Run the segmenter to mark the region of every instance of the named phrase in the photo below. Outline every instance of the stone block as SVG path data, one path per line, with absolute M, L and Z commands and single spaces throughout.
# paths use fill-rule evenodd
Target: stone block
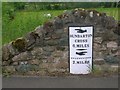
M 59 44 L 59 40 L 47 40 L 49 41 L 44 41 L 44 45 L 47 46 L 54 46 Z
M 59 41 L 59 45 L 64 46 L 68 46 L 68 38 L 65 37 L 65 38 L 60 39 Z
M 68 61 L 68 56 L 69 58 L 68 54 L 69 52 L 68 51 L 64 51 L 63 54 L 64 55 L 60 58 L 63 60 Z
M 54 22 L 55 28 L 58 29 L 62 29 L 63 27 L 63 20 L 58 17 L 57 17 Z
M 20 63 L 16 62 L 13 62 L 12 65 L 14 66 L 16 66 Z
M 64 29 L 57 29 L 53 32 L 55 33 L 53 34 L 62 35 L 64 31 L 62 30 Z
M 2 48 L 2 57 L 3 61 L 7 61 L 10 57 L 10 52 L 7 46 L 8 45 L 4 45 Z
M 103 58 L 104 57 L 104 53 L 99 51 L 97 52 L 98 51 L 93 51 L 93 57 L 94 59 Z
M 51 54 L 55 57 L 62 57 L 63 56 L 63 52 L 61 51 L 56 51 Z
M 106 45 L 102 44 L 100 50 L 103 51 L 107 51 L 107 49 Z
M 3 69 L 3 71 L 9 72 L 10 73 L 14 73 L 16 70 L 14 66 L 5 66 Z
M 20 72 L 21 73 L 30 71 L 30 65 L 26 64 L 21 64 L 16 67 L 17 72 Z
M 35 65 L 39 65 L 40 64 L 40 60 L 34 59 L 36 60 L 31 60 L 27 62 L 30 64 Z
M 9 66 L 10 64 L 10 60 L 6 61 L 2 61 L 2 65 L 5 66 Z
M 69 67 L 68 62 L 62 60 L 61 62 L 60 60 L 60 62 L 56 64 L 56 68 L 61 69 L 67 69 Z
M 32 55 L 34 56 L 38 56 L 42 54 L 43 53 L 43 49 L 40 47 L 34 47 L 32 51 L 31 52 Z
M 53 46 L 47 46 L 42 48 L 44 49 L 42 50 L 49 52 L 53 52 L 55 49 L 55 47 Z
M 43 52 L 41 57 L 43 58 L 45 56 L 49 57 L 50 56 L 52 52 L 44 51 Z M 38 55 L 38 57 L 39 57 L 39 56 Z
M 103 40 L 102 41 L 102 37 L 95 37 L 94 39 L 94 43 L 96 43 L 101 44 Z
M 48 69 L 48 63 L 42 63 L 39 65 L 39 69 Z
M 94 51 L 100 51 L 101 47 L 101 45 L 97 43 L 94 43 L 93 46 Z
M 27 52 L 20 53 L 22 54 L 17 55 L 12 58 L 12 61 L 25 61 L 29 59 L 30 57 L 31 59 L 31 53 L 26 51 Z
M 65 49 L 65 47 L 63 46 L 56 46 L 56 49 L 62 51 L 66 50 Z
M 48 57 L 47 59 L 47 63 L 54 63 L 54 57 L 50 56 L 52 57 Z
M 13 47 L 12 42 L 8 44 L 8 48 L 11 55 L 14 56 L 19 54 L 18 50 L 17 49 Z
M 46 76 L 47 74 L 46 70 L 45 69 L 41 69 L 35 73 L 38 73 L 36 74 L 42 76 Z
M 105 60 L 102 58 L 97 58 L 93 60 L 93 64 L 100 65 L 101 65 L 105 64 Z
M 60 39 L 61 37 L 61 35 L 59 34 L 52 34 L 52 39 Z
M 118 46 L 117 42 L 113 41 L 111 41 L 107 43 L 107 48 L 118 48 Z
M 112 64 L 116 64 L 120 62 L 120 59 L 117 57 L 109 55 L 108 55 L 104 57 L 104 59 L 107 63 Z
M 56 64 L 60 62 L 61 58 L 62 57 L 54 57 L 54 64 Z
M 26 74 L 32 76 L 36 75 L 36 71 L 30 71 L 26 72 Z

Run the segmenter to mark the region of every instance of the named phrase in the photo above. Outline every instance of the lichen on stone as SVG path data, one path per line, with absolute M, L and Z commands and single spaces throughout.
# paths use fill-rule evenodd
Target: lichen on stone
M 14 41 L 12 41 L 12 45 L 17 49 L 19 50 L 17 51 L 25 51 L 26 47 L 26 43 L 27 44 L 25 39 L 23 38 L 19 38 Z

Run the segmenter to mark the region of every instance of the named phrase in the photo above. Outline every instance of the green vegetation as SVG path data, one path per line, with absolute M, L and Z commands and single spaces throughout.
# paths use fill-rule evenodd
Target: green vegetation
M 116 19 L 114 20 L 120 20 L 120 18 L 118 18 L 119 16 L 118 17 L 119 13 L 118 15 L 118 10 L 120 10 L 120 8 L 95 8 L 96 11 L 97 9 L 97 11 L 106 13 L 108 16 L 112 16 Z
M 25 11 L 16 12 L 16 16 L 15 17 L 12 21 L 6 22 L 3 17 L 2 28 L 3 40 L 3 44 L 10 42 L 10 41 L 15 39 L 24 35 L 28 32 L 34 30 L 37 26 L 41 25 L 47 21 L 51 19 L 51 18 L 44 17 L 44 13 L 45 14 L 49 13 L 53 15 L 51 16 L 54 17 L 64 12 L 62 11 L 64 10 L 58 10 L 60 11 L 55 10 L 53 11 L 47 11 L 31 12 L 23 12 Z
M 69 10 L 73 8 L 77 8 L 96 9 L 98 11 L 107 13 L 107 15 L 112 16 L 117 20 L 119 20 L 118 17 L 118 8 L 115 8 L 115 7 L 120 6 L 116 3 L 115 2 L 111 3 L 105 3 L 107 2 L 101 3 L 82 3 L 56 3 L 44 3 L 46 2 L 38 3 L 36 2 L 32 3 L 24 2 L 26 3 L 20 2 L 10 2 L 8 3 L 2 3 L 2 43 L 3 45 L 12 41 L 13 40 L 17 39 L 16 38 L 24 36 L 25 34 L 35 29 L 37 26 L 42 25 L 47 21 L 51 19 L 51 18 L 45 17 L 44 14 L 46 14 L 50 13 L 52 16 L 52 18 L 59 15 L 65 10 Z M 109 8 L 104 8 L 106 7 L 111 7 Z M 99 8 L 94 8 L 97 7 Z M 114 7 L 114 8 L 110 8 L 113 7 Z

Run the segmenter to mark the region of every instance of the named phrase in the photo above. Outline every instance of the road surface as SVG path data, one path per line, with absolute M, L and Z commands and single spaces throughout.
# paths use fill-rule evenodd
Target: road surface
M 2 84 L 3 88 L 118 88 L 118 77 L 116 76 L 112 76 L 110 77 L 101 77 L 97 78 L 89 77 L 16 77 L 4 78 L 2 79 L 3 83 L 2 81 L 3 85 Z

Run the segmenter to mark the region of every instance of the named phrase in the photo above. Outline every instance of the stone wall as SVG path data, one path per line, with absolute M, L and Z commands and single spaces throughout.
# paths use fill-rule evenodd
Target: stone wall
M 13 74 L 35 75 L 64 75 L 69 74 L 69 59 L 68 52 L 69 54 L 68 43 L 68 26 L 80 26 L 93 25 L 94 27 L 94 34 L 93 55 L 93 66 L 98 65 L 102 67 L 108 65 L 108 69 L 109 67 L 110 69 L 111 65 L 115 65 L 119 63 L 120 59 L 120 34 L 118 33 L 119 29 L 117 22 L 118 21 L 115 21 L 113 17 L 108 16 L 104 13 L 100 13 L 94 10 L 74 9 L 76 10 L 67 11 L 61 15 L 60 15 L 56 17 L 50 21 L 43 24 L 43 26 L 38 26 L 34 31 L 30 32 L 26 35 L 13 41 L 8 44 L 3 46 L 2 51 L 3 73 L 7 72 Z

